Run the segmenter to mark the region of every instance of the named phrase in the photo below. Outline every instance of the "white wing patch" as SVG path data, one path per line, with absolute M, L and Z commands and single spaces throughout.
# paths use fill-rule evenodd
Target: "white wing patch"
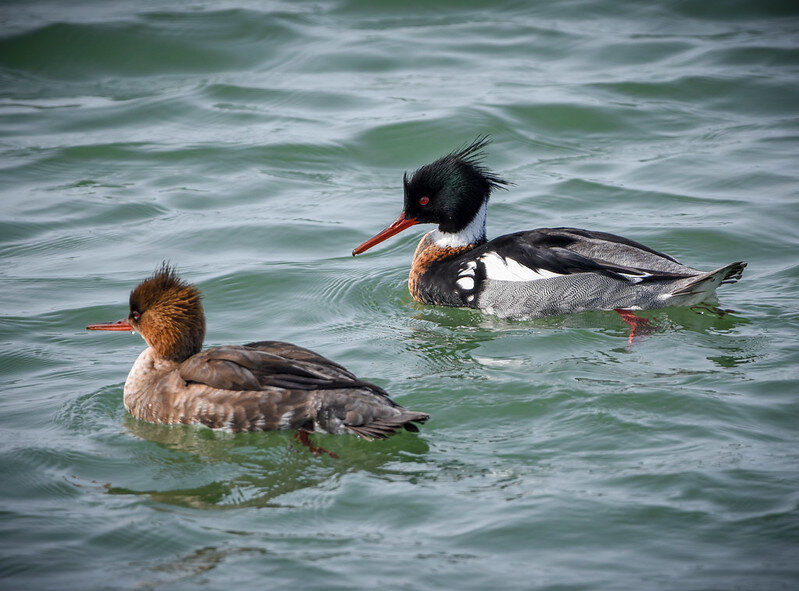
M 475 285 L 475 272 L 477 265 L 476 261 L 469 261 L 464 265 L 463 265 L 459 271 L 456 283 L 459 288 L 466 291 L 470 291 L 474 289 Z
M 548 271 L 544 269 L 534 269 L 521 264 L 513 259 L 507 257 L 503 257 L 494 252 L 488 252 L 478 259 L 485 265 L 486 273 L 488 279 L 496 280 L 522 282 L 531 281 L 562 276 L 561 274 Z
M 473 277 L 464 276 L 459 278 L 456 283 L 461 289 L 469 291 L 474 289 L 475 282 Z

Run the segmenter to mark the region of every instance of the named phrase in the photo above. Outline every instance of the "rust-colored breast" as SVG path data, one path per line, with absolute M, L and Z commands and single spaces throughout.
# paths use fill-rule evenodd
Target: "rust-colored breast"
M 420 241 L 415 251 L 408 281 L 409 290 L 413 298 L 422 303 L 433 304 L 437 303 L 428 297 L 424 288 L 425 282 L 425 274 L 431 271 L 436 263 L 449 259 L 462 253 L 473 249 L 475 245 L 468 245 L 461 247 L 442 247 L 436 244 L 431 237 L 432 232 L 425 235 Z

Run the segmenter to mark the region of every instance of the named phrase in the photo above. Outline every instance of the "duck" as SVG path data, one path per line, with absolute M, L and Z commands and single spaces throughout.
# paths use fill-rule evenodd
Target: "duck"
M 480 136 L 471 143 L 403 176 L 404 208 L 395 222 L 351 251 L 354 257 L 415 224 L 436 224 L 436 228 L 424 235 L 415 248 L 407 285 L 413 298 L 422 304 L 471 308 L 503 318 L 523 320 L 595 310 L 616 310 L 632 329 L 641 328 L 649 320 L 635 315 L 633 311 L 678 306 L 708 305 L 716 301 L 715 291 L 720 284 L 732 283 L 741 278 L 746 262 L 735 262 L 712 271 L 701 271 L 683 264 L 675 258 L 633 240 L 610 233 L 569 227 L 541 228 L 505 234 L 489 241 L 486 236 L 487 207 L 492 190 L 505 189 L 511 184 L 484 166 L 485 148 L 491 141 L 488 136 Z
M 384 439 L 404 429 L 413 432 L 430 417 L 427 413 L 408 410 L 390 399 L 384 388 L 358 378 L 341 365 L 306 348 L 282 341 L 261 341 L 240 345 L 225 345 L 202 350 L 206 325 L 200 290 L 180 277 L 175 267 L 165 262 L 130 292 L 128 316 L 123 320 L 86 326 L 89 331 L 131 331 L 142 336 L 147 345 L 133 364 L 124 385 L 123 404 L 132 417 L 146 422 L 166 424 L 196 424 L 235 432 L 250 431 L 294 430 L 296 439 L 316 454 L 330 452 L 314 445 L 309 438 L 309 433 L 351 434 L 367 440 Z

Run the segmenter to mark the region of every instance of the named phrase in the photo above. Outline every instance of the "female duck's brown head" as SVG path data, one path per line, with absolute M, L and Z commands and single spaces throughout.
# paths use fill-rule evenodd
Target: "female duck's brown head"
M 205 333 L 205 319 L 199 290 L 181 279 L 173 267 L 164 262 L 161 267 L 150 277 L 141 282 L 130 294 L 128 317 L 115 323 L 95 324 L 86 327 L 90 330 L 133 330 L 139 333 L 159 357 L 180 362 L 201 351 Z

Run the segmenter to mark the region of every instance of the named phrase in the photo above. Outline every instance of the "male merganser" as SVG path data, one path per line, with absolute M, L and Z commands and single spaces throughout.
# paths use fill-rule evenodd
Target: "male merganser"
M 410 179 L 404 174 L 404 209 L 395 222 L 353 250 L 354 256 L 411 226 L 420 223 L 435 223 L 439 227 L 423 236 L 416 249 L 408 281 L 411 295 L 421 303 L 472 308 L 511 319 L 525 319 L 591 310 L 617 310 L 633 329 L 646 322 L 628 311 L 673 306 L 691 306 L 713 300 L 717 286 L 739 280 L 746 263 L 736 262 L 711 272 L 703 272 L 681 264 L 673 258 L 634 241 L 608 233 L 572 228 L 544 228 L 505 235 L 486 241 L 486 208 L 492 189 L 504 188 L 509 184 L 482 165 L 482 149 L 491 141 L 486 137 L 479 137 L 469 145 L 418 169 Z
M 205 319 L 199 289 L 181 280 L 175 269 L 164 263 L 152 276 L 139 284 L 130 294 L 129 313 L 126 319 L 111 323 L 88 325 L 87 330 L 136 331 L 144 338 L 148 346 L 137 358 L 125 381 L 123 404 L 136 419 L 154 423 L 198 423 L 215 429 L 224 428 L 234 431 L 298 430 L 298 439 L 315 453 L 326 451 L 309 444 L 308 432 L 357 435 L 365 439 L 386 438 L 404 428 L 416 432 L 416 423 L 422 423 L 429 418 L 428 414 L 408 410 L 392 401 L 382 388 L 357 378 L 342 366 L 310 350 L 286 342 L 266 341 L 212 348 L 201 352 L 205 331 Z

